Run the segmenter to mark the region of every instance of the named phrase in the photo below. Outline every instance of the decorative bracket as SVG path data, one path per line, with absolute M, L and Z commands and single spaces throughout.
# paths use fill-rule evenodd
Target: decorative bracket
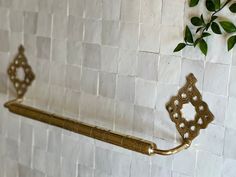
M 11 64 L 10 65 L 7 72 L 8 72 L 9 77 L 12 82 L 17 94 L 17 98 L 22 98 L 25 94 L 27 91 L 27 89 L 31 84 L 35 78 L 35 76 L 30 65 L 28 64 L 27 59 L 24 54 L 24 48 L 21 44 L 18 51 L 18 53 Z M 22 81 L 17 75 L 18 72 L 16 71 L 21 68 L 22 68 L 24 72 L 24 78 Z
M 46 123 L 55 126 L 77 133 L 93 138 L 128 149 L 134 151 L 148 155 L 160 154 L 161 155 L 170 155 L 181 151 L 187 148 L 191 145 L 191 141 L 199 134 L 200 129 L 204 129 L 212 121 L 214 116 L 210 111 L 206 103 L 202 101 L 202 97 L 195 85 L 197 81 L 193 74 L 188 75 L 186 84 L 180 89 L 177 95 L 172 97 L 166 105 L 167 111 L 168 111 L 172 121 L 176 124 L 176 127 L 183 139 L 182 144 L 172 149 L 164 150 L 158 149 L 155 143 L 132 136 L 122 134 L 96 126 L 90 125 L 61 116 L 53 114 L 28 106 L 22 104 L 23 100 L 22 99 L 35 77 L 33 72 L 26 59 L 23 46 L 19 46 L 19 51 L 13 62 L 10 65 L 8 69 L 8 74 L 17 92 L 17 99 L 7 102 L 4 106 L 9 109 L 10 112 L 27 117 L 31 119 Z M 195 107 L 196 114 L 193 120 L 187 121 L 183 116 L 182 111 L 183 105 L 190 103 Z M 23 80 L 20 80 L 17 76 L 17 68 L 22 68 L 25 75 Z
M 181 88 L 176 96 L 173 96 L 170 100 L 166 105 L 166 108 L 168 111 L 172 121 L 176 124 L 176 127 L 178 131 L 184 140 L 192 141 L 194 138 L 198 136 L 200 129 L 205 129 L 210 122 L 213 121 L 214 117 L 212 113 L 210 111 L 207 104 L 203 101 L 202 102 L 202 97 L 199 91 L 194 84 L 198 81 L 197 80 L 193 74 L 189 74 L 187 77 L 187 81 L 184 87 Z M 192 120 L 188 121 L 184 118 L 181 110 L 182 110 L 184 104 L 189 104 L 189 103 L 193 105 L 195 109 L 196 113 L 194 118 Z

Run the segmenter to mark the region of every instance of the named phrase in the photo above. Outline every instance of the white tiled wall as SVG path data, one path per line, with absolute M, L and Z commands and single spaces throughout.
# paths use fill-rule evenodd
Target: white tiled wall
M 0 177 L 236 177 L 236 171 L 236 76 L 236 50 L 226 53 L 225 38 L 214 35 L 209 38 L 209 54 L 206 58 L 197 50 L 190 48 L 179 53 L 172 53 L 176 44 L 181 41 L 185 24 L 189 24 L 189 17 L 194 14 L 204 13 L 202 1 L 198 7 L 189 9 L 186 0 L 36 0 L 0 0 L 0 105 L 15 96 L 11 85 L 6 74 L 6 68 L 16 53 L 18 45 L 23 43 L 26 49 L 26 55 L 36 74 L 36 80 L 30 88 L 26 96 L 26 103 L 42 109 L 71 117 L 75 119 L 155 141 L 160 148 L 170 148 L 180 143 L 178 134 L 165 109 L 165 103 L 169 100 L 170 96 L 175 94 L 180 86 L 184 84 L 186 75 L 193 71 L 198 80 L 197 85 L 215 116 L 215 121 L 210 124 L 208 129 L 201 131 L 200 135 L 188 150 L 169 157 L 157 156 L 149 157 L 63 130 L 24 118 L 10 113 L 4 108 L 0 107 Z

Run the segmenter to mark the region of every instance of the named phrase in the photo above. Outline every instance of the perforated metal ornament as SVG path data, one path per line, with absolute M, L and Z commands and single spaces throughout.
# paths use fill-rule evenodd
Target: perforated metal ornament
M 21 44 L 18 50 L 18 53 L 11 64 L 9 66 L 8 71 L 7 71 L 11 81 L 13 84 L 16 90 L 17 96 L 17 98 L 22 98 L 25 94 L 27 92 L 27 88 L 31 85 L 32 82 L 35 78 L 35 76 L 30 65 L 28 63 L 26 58 L 24 54 L 24 48 Z M 22 79 L 20 79 L 17 72 L 21 67 L 24 73 L 24 78 Z
M 211 121 L 213 121 L 214 117 L 210 110 L 209 110 L 208 106 L 202 99 L 202 97 L 199 91 L 196 87 L 195 85 L 197 81 L 197 80 L 193 74 L 192 73 L 187 76 L 187 81 L 185 85 L 179 90 L 177 95 L 172 97 L 168 103 L 166 104 L 166 108 L 168 111 L 172 121 L 176 124 L 176 127 L 183 139 L 191 141 L 192 140 L 199 134 L 200 129 L 205 129 Z M 194 107 L 196 112 L 195 117 L 194 117 L 189 121 L 183 116 L 182 111 L 184 103 L 185 104 L 192 104 Z

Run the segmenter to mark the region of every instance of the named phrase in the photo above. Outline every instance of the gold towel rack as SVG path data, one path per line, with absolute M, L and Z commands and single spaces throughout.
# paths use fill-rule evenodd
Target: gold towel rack
M 164 150 L 158 149 L 155 143 L 150 141 L 144 140 L 133 136 L 125 135 L 109 130 L 99 127 L 90 125 L 61 116 L 40 110 L 23 104 L 23 98 L 29 87 L 35 78 L 35 76 L 24 54 L 24 48 L 21 44 L 19 48 L 18 53 L 9 67 L 7 72 L 16 90 L 17 98 L 4 104 L 5 107 L 9 109 L 10 112 L 52 125 L 99 140 L 137 152 L 148 155 L 160 154 L 161 155 L 170 155 L 181 151 L 189 147 L 193 139 L 198 136 L 200 129 L 205 129 L 210 122 L 213 121 L 214 116 L 210 111 L 206 103 L 202 101 L 202 97 L 195 85 L 197 81 L 193 74 L 188 74 L 186 84 L 179 90 L 177 95 L 172 97 L 166 105 L 167 110 L 172 120 L 176 125 L 176 127 L 182 138 L 182 144 L 172 149 Z M 183 116 L 181 111 L 183 104 L 191 103 L 195 108 L 196 113 L 193 120 L 187 121 Z M 23 70 L 25 75 L 23 80 L 19 79 L 17 75 L 17 71 L 21 67 Z

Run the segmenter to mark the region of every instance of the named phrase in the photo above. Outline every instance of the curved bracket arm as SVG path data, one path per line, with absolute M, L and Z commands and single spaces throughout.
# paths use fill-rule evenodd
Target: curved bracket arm
M 191 143 L 191 141 L 184 141 L 182 144 L 174 148 L 166 150 L 156 149 L 154 149 L 154 153 L 156 154 L 163 155 L 172 155 L 177 153 L 181 151 L 190 147 Z

